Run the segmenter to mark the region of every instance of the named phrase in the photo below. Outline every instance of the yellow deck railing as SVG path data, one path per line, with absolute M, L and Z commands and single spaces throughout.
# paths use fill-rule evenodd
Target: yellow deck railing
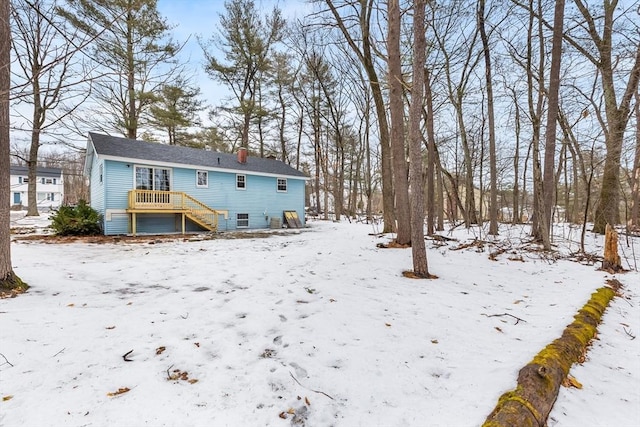
M 164 211 L 169 212 L 183 213 L 190 219 L 206 229 L 213 230 L 217 230 L 218 220 L 218 215 L 225 212 L 213 209 L 196 199 L 186 193 L 174 191 L 138 190 L 130 190 L 128 194 L 128 210 L 149 213 Z

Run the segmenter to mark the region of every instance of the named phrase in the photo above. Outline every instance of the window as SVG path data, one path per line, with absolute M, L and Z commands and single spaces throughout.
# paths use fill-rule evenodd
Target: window
M 19 177 L 19 183 L 24 184 L 28 183 L 29 181 L 28 177 Z
M 43 184 L 55 184 L 54 180 L 51 178 L 43 178 Z
M 280 192 L 286 192 L 287 190 L 287 179 L 285 178 L 277 178 L 277 191 Z
M 208 187 L 208 171 L 197 170 L 196 173 L 196 187 L 204 188 Z
M 146 190 L 170 191 L 170 169 L 155 168 L 149 167 L 136 167 L 135 174 L 135 180 L 136 189 Z
M 236 188 L 240 190 L 242 190 L 246 189 L 246 175 L 236 175 Z
M 237 216 L 236 224 L 237 228 L 248 228 L 249 226 L 249 214 L 247 213 L 238 213 Z

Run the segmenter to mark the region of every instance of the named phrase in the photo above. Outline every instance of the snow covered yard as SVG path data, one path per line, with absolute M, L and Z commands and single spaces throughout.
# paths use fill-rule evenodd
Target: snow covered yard
M 14 271 L 33 287 L 26 295 L 0 301 L 0 354 L 0 419 L 2 426 L 289 426 L 478 426 L 492 410 L 501 394 L 515 386 L 518 370 L 548 343 L 559 337 L 576 312 L 611 275 L 572 261 L 546 259 L 532 252 L 502 253 L 495 262 L 487 259 L 492 246 L 451 249 L 477 236 L 461 228 L 448 235 L 460 240 L 438 248 L 428 241 L 429 269 L 439 280 L 404 279 L 400 273 L 411 268 L 411 249 L 378 249 L 375 244 L 389 240 L 370 235 L 375 228 L 362 224 L 312 222 L 309 230 L 266 238 L 102 244 L 17 241 L 12 244 Z M 632 339 L 640 333 L 640 273 L 631 272 L 615 276 L 625 285 L 624 298 L 616 298 L 607 311 L 586 363 L 571 370 L 583 388 L 562 389 L 549 420 L 549 426 L 640 426 L 640 338 Z M 517 245 L 527 235 L 524 228 L 503 229 L 499 238 Z M 602 246 L 599 238 L 590 236 L 589 245 Z M 561 250 L 572 249 L 557 237 Z

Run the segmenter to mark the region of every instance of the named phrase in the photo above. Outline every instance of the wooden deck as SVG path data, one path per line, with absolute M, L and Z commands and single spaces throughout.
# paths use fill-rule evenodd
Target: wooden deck
M 227 216 L 228 212 L 224 210 L 219 210 L 213 209 L 196 199 L 183 192 L 169 191 L 141 190 L 130 190 L 128 194 L 128 208 L 126 210 L 130 217 L 130 231 L 134 236 L 137 231 L 137 215 L 142 214 L 155 214 L 164 213 L 181 215 L 182 232 L 184 235 L 186 228 L 186 219 L 189 219 L 203 228 L 210 231 L 216 231 L 218 226 L 218 216 L 223 215 Z

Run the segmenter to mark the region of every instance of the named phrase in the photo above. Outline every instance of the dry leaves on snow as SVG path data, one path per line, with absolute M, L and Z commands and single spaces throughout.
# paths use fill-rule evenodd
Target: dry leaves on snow
M 576 378 L 569 374 L 563 381 L 562 385 L 567 388 L 569 388 L 573 387 L 578 389 L 582 389 L 582 385 Z
M 188 373 L 187 371 L 183 371 L 179 369 L 174 369 L 173 371 L 169 372 L 171 368 L 171 366 L 167 371 L 167 379 L 170 381 L 181 381 L 179 380 L 185 381 L 191 384 L 194 384 L 198 382 L 198 379 L 189 378 Z
M 107 393 L 108 398 L 109 397 L 113 397 L 126 393 L 130 391 L 130 388 L 126 387 L 121 387 L 116 391 Z

